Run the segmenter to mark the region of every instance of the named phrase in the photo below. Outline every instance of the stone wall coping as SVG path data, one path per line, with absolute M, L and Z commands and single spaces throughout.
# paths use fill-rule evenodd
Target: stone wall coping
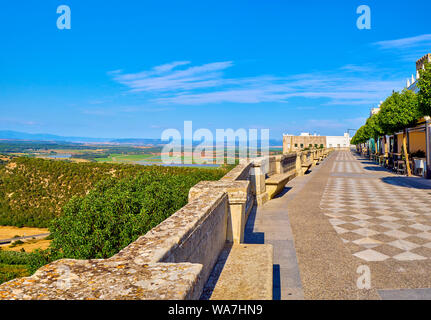
M 247 200 L 247 196 L 250 191 L 250 181 L 224 181 L 220 180 L 218 181 L 202 181 L 197 184 L 190 189 L 189 194 L 189 201 L 194 199 L 204 193 L 210 193 L 217 190 L 224 192 L 228 194 L 229 204 L 241 203 L 245 203 Z
M 224 176 L 220 179 L 220 181 L 224 181 L 226 180 L 230 181 L 241 180 L 246 180 L 248 176 L 250 169 L 252 166 L 252 162 L 250 161 L 243 161 L 231 170 Z
M 269 161 L 269 157 L 261 157 L 253 159 L 253 162 L 252 160 L 253 167 L 261 167 L 267 165 L 267 164 Z
M 32 299 L 41 300 L 91 300 L 96 299 L 111 300 L 154 299 L 189 299 L 197 296 L 194 289 L 202 268 L 202 264 L 182 263 L 165 263 L 147 264 L 137 267 L 131 260 L 117 261 L 112 261 L 104 259 L 83 260 L 63 259 L 51 263 L 41 268 L 30 277 L 21 278 L 10 281 L 0 286 L 0 299 L 15 300 L 28 300 Z
M 29 277 L 15 279 L 0 285 L 0 299 L 193 299 L 199 298 L 200 293 L 194 292 L 203 266 L 186 262 L 172 263 L 164 263 L 164 259 L 187 239 L 190 235 L 223 201 L 227 201 L 228 194 L 220 190 L 213 190 L 199 195 L 171 216 L 110 258 L 106 259 L 92 259 L 88 260 L 68 259 L 57 260 L 39 269 L 36 273 Z
M 227 200 L 227 194 L 221 190 L 212 190 L 212 192 L 203 192 L 191 200 L 182 208 L 165 220 L 119 252 L 110 259 L 123 259 L 125 258 L 132 259 L 138 264 L 161 262 L 187 238 L 215 208 L 219 206 L 222 201 Z

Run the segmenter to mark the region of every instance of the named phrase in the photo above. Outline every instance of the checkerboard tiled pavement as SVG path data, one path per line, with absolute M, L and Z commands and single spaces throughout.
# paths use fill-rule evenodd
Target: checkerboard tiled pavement
M 384 179 L 385 174 L 379 174 L 365 169 L 370 165 L 357 160 L 350 152 L 343 152 L 338 154 L 331 171 L 331 176 L 328 181 L 320 203 L 320 207 L 343 242 L 353 255 L 365 261 L 410 261 L 431 259 L 431 190 L 423 188 L 413 188 L 401 181 L 394 183 Z M 394 175 L 386 174 L 392 180 Z

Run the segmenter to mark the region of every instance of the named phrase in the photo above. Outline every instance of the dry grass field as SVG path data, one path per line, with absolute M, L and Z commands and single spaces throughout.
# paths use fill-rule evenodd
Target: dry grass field
M 0 239 L 6 239 L 13 238 L 16 236 L 22 237 L 23 236 L 28 236 L 49 233 L 49 230 L 46 228 L 40 228 L 24 227 L 20 228 L 12 226 L 0 226 Z
M 13 245 L 9 244 L 1 245 L 0 247 L 2 250 L 9 251 L 22 251 L 23 248 L 26 252 L 31 252 L 37 249 L 41 249 L 44 250 L 48 248 L 50 244 L 51 240 L 47 240 L 42 238 L 43 239 L 34 239 L 24 240 L 22 244 Z
M 28 238 L 30 239 L 20 240 L 24 243 L 15 244 L 9 243 L 0 245 L 0 249 L 8 251 L 20 251 L 23 249 L 27 252 L 31 252 L 37 249 L 47 249 L 51 241 L 43 238 L 36 239 Z M 16 237 L 37 235 L 40 234 L 49 233 L 49 230 L 46 228 L 36 228 L 24 227 L 20 228 L 12 226 L 0 226 L 0 239 L 8 239 Z

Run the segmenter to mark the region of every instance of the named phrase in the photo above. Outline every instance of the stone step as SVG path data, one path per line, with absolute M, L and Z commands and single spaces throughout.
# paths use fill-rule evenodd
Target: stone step
M 226 249 L 225 254 L 227 258 L 222 260 L 216 267 L 222 269 L 216 282 L 210 298 L 212 300 L 272 300 L 273 296 L 273 246 L 269 244 L 237 244 L 229 245 Z

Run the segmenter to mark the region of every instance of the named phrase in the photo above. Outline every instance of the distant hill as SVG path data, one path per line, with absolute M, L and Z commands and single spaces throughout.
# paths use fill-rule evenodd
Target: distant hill
M 90 143 L 105 143 L 122 144 L 145 145 L 152 145 L 165 144 L 159 139 L 132 139 L 134 138 L 126 139 L 102 138 L 76 137 L 70 136 L 62 136 L 50 134 L 40 133 L 35 134 L 15 131 L 0 130 L 0 139 L 5 140 L 19 140 L 40 141 L 44 141 L 49 142 L 53 141 L 60 142 Z
M 118 144 L 141 145 L 163 145 L 167 143 L 167 142 L 160 139 L 126 138 L 119 139 L 111 138 L 100 138 L 78 137 L 62 136 L 50 134 L 40 133 L 34 134 L 15 131 L 0 130 L 0 139 L 5 140 L 20 140 L 43 141 L 69 142 L 82 143 L 107 143 Z M 269 139 L 270 146 L 282 146 L 282 140 Z M 193 144 L 196 145 L 200 143 L 195 141 Z
M 125 144 L 136 145 L 161 145 L 166 144 L 166 142 L 162 142 L 161 139 L 135 139 L 131 138 L 129 139 L 113 139 L 108 141 L 108 142 L 113 143 Z
M 0 139 L 9 140 L 22 140 L 45 141 L 52 141 L 75 142 L 108 142 L 112 139 L 97 138 L 79 137 L 73 137 L 61 136 L 50 134 L 40 133 L 36 134 L 20 132 L 14 131 L 0 130 Z

